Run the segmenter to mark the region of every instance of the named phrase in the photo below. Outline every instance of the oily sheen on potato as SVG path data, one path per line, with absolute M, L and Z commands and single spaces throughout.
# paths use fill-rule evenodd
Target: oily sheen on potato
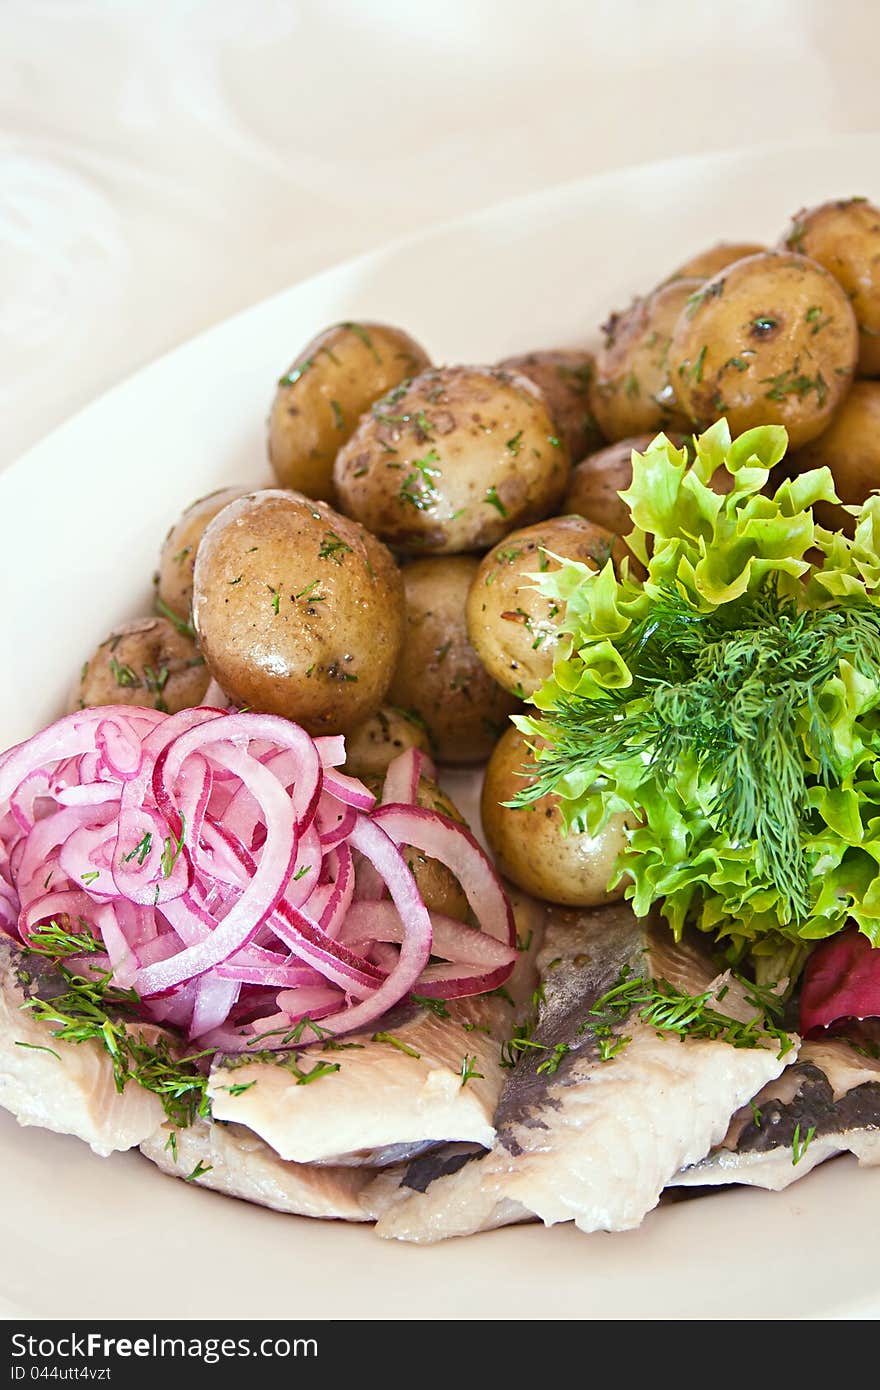
M 466 613 L 469 639 L 488 673 L 520 699 L 532 694 L 551 675 L 564 606 L 538 593 L 533 575 L 559 569 L 558 556 L 579 561 L 594 570 L 602 568 L 611 556 L 618 562 L 626 552 L 618 538 L 598 525 L 579 516 L 561 516 L 511 533 L 483 557 L 469 590 Z
M 601 431 L 608 440 L 617 440 L 648 431 L 673 430 L 688 427 L 670 381 L 668 359 L 669 343 L 681 310 L 703 282 L 698 279 L 680 279 L 663 285 L 644 298 L 637 298 L 625 312 L 612 314 L 604 326 L 605 342 L 596 359 L 596 371 L 592 392 L 593 409 Z
M 705 283 L 689 301 L 678 319 L 669 353 L 672 381 L 682 408 L 700 430 L 724 415 L 734 435 L 763 424 L 781 424 L 787 429 L 791 448 L 797 448 L 821 434 L 850 388 L 858 355 L 858 328 L 850 301 L 838 282 L 819 264 L 795 253 L 768 252 L 740 260 Z
M 614 816 L 598 836 L 571 831 L 564 835 L 558 796 L 550 794 L 520 809 L 505 805 L 530 782 L 525 772 L 534 763 L 524 736 L 512 726 L 498 743 L 488 763 L 481 798 L 481 818 L 486 837 L 501 872 L 519 887 L 541 899 L 567 906 L 595 906 L 624 897 L 624 883 L 609 893 L 607 885 L 626 840 L 624 818 Z
M 340 508 L 400 552 L 413 555 L 452 554 L 485 549 L 515 527 L 552 514 L 564 494 L 571 462 L 541 393 L 526 377 L 499 368 L 453 367 L 429 371 L 389 393 L 371 409 L 336 459 L 334 478 Z
M 211 522 L 199 547 L 195 569 L 193 618 L 200 645 L 213 676 L 234 702 L 260 711 L 283 715 L 303 725 L 311 734 L 344 733 L 376 712 L 385 696 L 398 660 L 403 632 L 403 587 L 400 573 L 388 549 L 360 526 L 323 504 L 294 493 L 266 489 L 235 500 Z
M 782 240 L 787 249 L 809 257 L 823 266 L 840 284 L 850 299 L 859 329 L 859 375 L 871 377 L 880 376 L 880 209 L 863 197 L 827 202 L 796 214 Z
M 278 382 L 269 422 L 268 457 L 280 485 L 332 503 L 334 499 L 333 466 L 337 452 L 355 430 L 362 414 L 387 391 L 431 365 L 430 360 L 419 344 L 400 328 L 374 323 L 345 322 L 330 327 L 308 343 Z

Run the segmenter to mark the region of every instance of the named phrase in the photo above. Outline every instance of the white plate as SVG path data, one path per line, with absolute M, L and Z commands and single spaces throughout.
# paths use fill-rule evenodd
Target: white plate
M 714 239 L 777 238 L 789 214 L 805 203 L 858 193 L 879 197 L 880 136 L 859 136 L 824 144 L 667 162 L 562 186 L 509 204 L 322 274 L 227 322 L 136 375 L 53 434 L 0 478 L 0 651 L 0 747 L 26 736 L 58 712 L 71 675 L 115 621 L 144 609 L 160 539 L 179 510 L 195 497 L 225 483 L 264 477 L 264 422 L 276 377 L 312 333 L 338 318 L 373 317 L 404 325 L 440 360 L 482 361 L 524 349 L 583 341 L 604 317 Z M 880 1273 L 871 1232 L 880 1217 L 880 1171 L 859 1172 L 850 1159 L 835 1161 L 780 1195 L 738 1190 L 656 1210 L 635 1233 L 583 1237 L 571 1227 L 508 1229 L 427 1249 L 381 1243 L 365 1229 L 281 1216 L 169 1180 L 133 1153 L 101 1161 L 77 1141 L 18 1126 L 0 1113 L 0 1158 L 5 1176 L 0 1204 L 1 1294 L 8 1315 L 185 1317 L 276 1316 L 485 1318 L 739 1317 L 858 1316 L 880 1312 Z M 46 392 L 53 389 L 52 363 L 46 362 Z

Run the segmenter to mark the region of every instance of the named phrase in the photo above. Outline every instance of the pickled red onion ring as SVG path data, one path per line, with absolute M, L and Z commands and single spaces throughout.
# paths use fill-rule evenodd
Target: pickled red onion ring
M 94 940 L 94 951 L 66 956 L 70 969 L 110 971 L 113 984 L 135 991 L 143 1017 L 225 1050 L 245 1050 L 269 1034 L 268 1045 L 281 1047 L 288 1028 L 308 1016 L 331 1033 L 371 1025 L 410 993 L 450 997 L 481 992 L 508 979 L 515 958 L 512 913 L 497 876 L 475 839 L 455 821 L 416 806 L 419 779 L 434 768 L 417 749 L 402 754 L 389 767 L 381 804 L 359 780 L 339 770 L 345 759 L 344 741 L 337 736 L 312 739 L 301 727 L 277 716 L 238 712 L 219 702 L 172 715 L 125 705 L 78 711 L 0 756 L 0 929 L 30 945 L 47 927 Z M 443 862 L 461 882 L 475 926 L 429 914 L 403 853 L 408 845 Z

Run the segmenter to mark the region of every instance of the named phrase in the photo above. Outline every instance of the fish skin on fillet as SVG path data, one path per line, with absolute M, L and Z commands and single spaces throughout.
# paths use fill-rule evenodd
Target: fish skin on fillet
M 802 1042 L 797 1062 L 768 1084 L 733 1116 L 727 1133 L 706 1157 L 674 1176 L 669 1185 L 678 1188 L 742 1184 L 782 1191 L 826 1160 L 848 1151 L 856 1156 L 861 1167 L 880 1166 L 880 1061 L 859 1052 L 845 1037 Z
M 296 1050 L 296 1066 L 305 1075 L 322 1063 L 338 1063 L 339 1070 L 304 1085 L 291 1071 L 268 1060 L 246 1062 L 240 1056 L 215 1058 L 208 1081 L 214 1119 L 243 1124 L 262 1137 L 282 1158 L 301 1163 L 365 1163 L 382 1167 L 401 1145 L 414 1151 L 444 1141 L 463 1141 L 490 1149 L 495 1137 L 493 1118 L 507 1076 L 501 1065 L 501 1045 L 511 1031 L 513 1012 L 510 1002 L 503 997 L 483 995 L 445 1002 L 445 1017 L 420 1007 L 403 1008 L 364 1032 L 344 1035 L 342 1050 L 326 1050 L 322 1040 Z M 521 953 L 507 991 L 512 999 L 530 995 L 536 982 L 534 963 L 545 909 L 521 893 L 512 898 L 519 939 L 533 943 Z
M 356 1222 L 368 1220 L 358 1199 L 371 1175 L 364 1169 L 298 1164 L 284 1161 L 256 1135 L 243 1126 L 200 1119 L 184 1129 L 177 1129 L 169 1122 L 139 1146 L 142 1154 L 164 1173 L 222 1193 L 289 1214 Z
M 543 994 L 532 1038 L 544 1048 L 527 1048 L 509 1076 L 494 1117 L 498 1136 L 491 1152 L 422 1184 L 417 1159 L 395 1176 L 383 1173 L 361 1199 L 378 1220 L 377 1232 L 384 1236 L 424 1243 L 536 1217 L 549 1225 L 572 1220 L 582 1231 L 633 1229 L 657 1203 L 664 1187 L 681 1168 L 699 1161 L 725 1134 L 733 1113 L 797 1057 L 797 1038 L 784 1057 L 777 1039 L 767 1038 L 757 1047 L 737 1048 L 724 1041 L 658 1033 L 633 1013 L 612 1023 L 613 1039 L 630 1039 L 615 1057 L 603 1062 L 594 1035 L 581 1027 L 595 1003 L 619 982 L 624 967 L 631 978 L 665 979 L 680 993 L 721 992 L 717 1010 L 745 1022 L 756 1012 L 730 974 L 718 975 L 701 940 L 675 943 L 665 923 L 636 917 L 626 903 L 577 912 L 551 910 L 538 964 Z M 555 1070 L 541 1067 L 557 1048 L 565 1048 Z

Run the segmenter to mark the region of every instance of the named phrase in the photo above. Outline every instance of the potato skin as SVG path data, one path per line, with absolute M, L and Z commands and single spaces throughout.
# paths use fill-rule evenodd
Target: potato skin
M 701 288 L 702 280 L 682 279 L 660 286 L 645 298 L 637 298 L 625 312 L 612 315 L 603 327 L 606 342 L 597 355 L 592 398 L 593 409 L 601 430 L 608 440 L 614 441 L 644 432 L 687 428 L 687 421 L 683 416 L 670 381 L 668 358 L 670 340 L 679 315 L 693 294 Z
M 462 921 L 468 920 L 470 910 L 467 898 L 456 877 L 445 864 L 427 856 L 422 851 L 406 845 L 402 851 L 416 880 L 420 894 L 428 909 Z M 421 807 L 439 812 L 462 825 L 467 825 L 464 818 L 452 800 L 433 779 L 422 776 L 417 789 L 417 804 Z
M 70 697 L 69 710 L 102 705 L 122 704 L 159 709 L 172 714 L 201 704 L 209 682 L 210 673 L 194 642 L 164 617 L 147 617 L 121 625 L 102 643 L 84 665 Z
M 702 279 L 708 279 L 737 261 L 746 257 L 763 252 L 767 249 L 763 244 L 751 242 L 732 243 L 720 242 L 698 253 L 685 262 L 670 276 L 669 280 L 694 277 Z
M 782 246 L 814 259 L 835 277 L 850 298 L 859 329 L 859 374 L 868 377 L 880 376 L 880 209 L 862 197 L 829 202 L 798 212 L 782 239 Z
M 228 487 L 211 493 L 191 504 L 169 530 L 162 547 L 157 578 L 157 599 L 182 622 L 188 623 L 191 619 L 194 568 L 197 548 L 203 534 L 211 520 L 230 502 L 247 493 L 249 489 L 242 487 Z
M 536 351 L 507 358 L 497 364 L 500 368 L 524 375 L 542 391 L 558 436 L 564 440 L 572 463 L 602 446 L 603 438 L 590 403 L 595 372 L 595 358 L 593 353 L 582 350 L 559 350 Z
M 355 727 L 346 739 L 346 772 L 358 777 L 373 776 L 384 776 L 390 763 L 403 752 L 415 748 L 431 755 L 430 742 L 426 731 L 412 715 L 392 705 L 382 705 L 369 719 Z
M 880 486 L 880 382 L 859 379 L 853 385 L 849 394 L 826 431 L 815 440 L 798 451 L 791 461 L 798 473 L 825 465 L 830 468 L 835 482 L 835 490 L 843 503 L 859 504 L 866 500 L 871 491 Z M 855 518 L 836 504 L 821 502 L 814 505 L 814 513 L 823 526 L 853 535 L 855 530 Z
M 581 516 L 612 533 L 622 537 L 628 534 L 634 529 L 629 510 L 617 494 L 630 486 L 632 481 L 632 452 L 643 452 L 656 436 L 648 433 L 630 437 L 611 444 L 587 457 L 572 470 L 568 492 L 563 504 L 563 511 Z
M 299 494 L 265 489 L 231 502 L 209 525 L 199 547 L 195 568 L 193 618 L 201 647 L 213 676 L 233 701 L 259 711 L 280 714 L 301 724 L 312 734 L 345 733 L 372 715 L 383 701 L 398 658 L 404 624 L 403 583 L 389 550 L 356 523 Z
M 437 757 L 442 763 L 467 764 L 485 760 L 504 728 L 508 718 L 520 705 L 491 678 L 468 640 L 465 613 L 468 591 L 480 565 L 474 556 L 426 558 L 407 565 L 403 571 L 406 599 L 406 630 L 400 659 L 390 687 L 389 699 L 402 709 L 413 712 L 424 722 Z
M 416 375 L 430 365 L 430 360 L 420 345 L 401 329 L 382 324 L 345 322 L 330 327 L 310 341 L 279 380 L 269 420 L 268 450 L 270 462 L 280 485 L 329 502 L 334 502 L 333 465 L 337 452 L 354 431 L 362 414 L 380 397 L 409 377 Z
M 618 494 L 632 486 L 632 452 L 643 453 L 657 436 L 646 434 L 620 441 L 601 450 L 583 460 L 572 472 L 568 494 L 563 505 L 566 512 L 576 514 L 589 520 L 621 537 L 625 537 L 634 529 L 629 510 Z M 719 470 L 713 479 L 715 489 L 724 493 L 732 489 L 734 479 L 725 471 Z M 672 431 L 667 437 L 679 449 L 687 446 L 690 456 L 692 452 L 688 437 Z M 637 563 L 630 557 L 631 567 L 638 573 Z
M 526 739 L 513 727 L 502 737 L 489 761 L 482 791 L 481 816 L 484 832 L 501 872 L 519 887 L 541 899 L 567 906 L 597 906 L 624 897 L 625 882 L 609 893 L 607 884 L 626 839 L 623 816 L 614 817 L 598 837 L 573 833 L 564 836 L 558 797 L 550 794 L 519 810 L 502 805 L 530 782 L 518 774 L 533 763 Z
M 446 865 L 411 846 L 403 846 L 402 851 L 416 881 L 419 892 L 428 909 L 462 921 L 468 921 L 470 911 L 467 899 L 456 877 Z M 467 822 L 454 802 L 435 780 L 423 775 L 419 780 L 416 796 L 416 805 L 438 812 L 467 828 Z M 364 774 L 363 781 L 377 797 L 381 798 L 384 776 L 375 774 Z
M 530 695 L 551 675 L 558 638 L 558 627 L 566 607 L 538 594 L 530 574 L 559 570 L 559 563 L 544 550 L 585 563 L 592 569 L 601 569 L 612 555 L 618 563 L 627 551 L 613 534 L 579 516 L 562 516 L 511 533 L 488 552 L 479 565 L 469 591 L 466 610 L 468 637 L 487 671 L 501 685 L 520 698 Z
M 768 252 L 741 260 L 705 283 L 698 299 L 692 300 L 679 317 L 670 351 L 672 379 L 683 410 L 699 430 L 725 415 L 734 435 L 761 424 L 781 424 L 787 429 L 792 449 L 820 435 L 850 388 L 858 351 L 858 331 L 852 307 L 837 281 L 815 261 L 790 253 Z
M 540 392 L 529 379 L 501 368 L 457 367 L 430 370 L 378 401 L 336 458 L 334 477 L 340 508 L 404 554 L 456 554 L 487 548 L 513 528 L 552 513 L 564 494 L 571 461 Z

